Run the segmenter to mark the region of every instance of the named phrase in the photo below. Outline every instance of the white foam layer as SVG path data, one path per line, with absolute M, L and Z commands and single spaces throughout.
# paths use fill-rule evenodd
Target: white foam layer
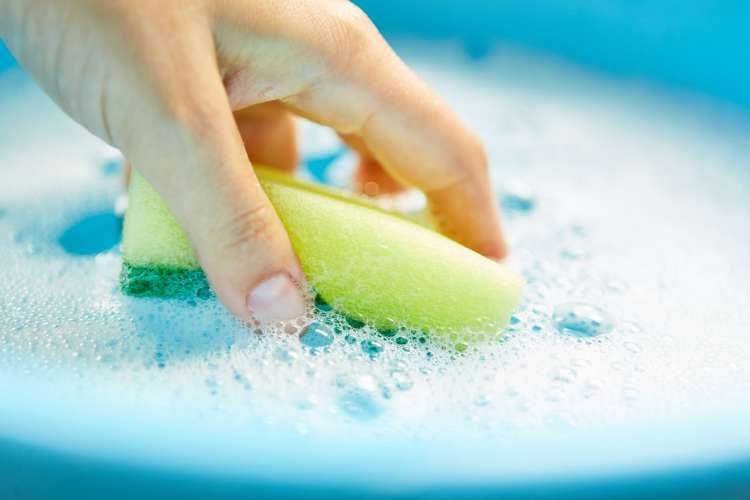
M 449 449 L 478 461 L 482 446 L 495 451 L 492 463 L 518 476 L 563 470 L 558 453 L 569 442 L 589 443 L 587 460 L 572 461 L 584 470 L 627 464 L 653 450 L 627 445 L 630 456 L 593 443 L 591 436 L 615 436 L 651 427 L 701 429 L 715 426 L 714 418 L 737 423 L 750 412 L 750 354 L 749 233 L 750 207 L 750 130 L 744 117 L 687 95 L 666 95 L 639 84 L 610 81 L 549 61 L 503 50 L 477 64 L 451 47 L 406 43 L 403 53 L 482 137 L 490 152 L 499 201 L 506 201 L 505 230 L 514 246 L 511 264 L 530 278 L 525 299 L 505 340 L 457 355 L 413 339 L 403 347 L 367 328 L 343 327 L 329 348 L 310 351 L 293 335 L 270 331 L 260 336 L 236 322 L 215 302 L 192 304 L 124 298 L 116 286 L 121 261 L 116 248 L 94 256 L 72 256 L 59 245 L 59 235 L 86 215 L 111 211 L 120 190 L 118 176 L 106 165 L 113 153 L 64 117 L 22 75 L 7 73 L 0 84 L 0 389 L 0 418 L 0 433 L 48 444 L 135 453 L 141 459 L 157 451 L 137 444 L 176 440 L 174 457 L 200 445 L 184 435 L 185 428 L 211 429 L 228 456 L 242 455 L 237 445 L 277 439 L 279 461 L 294 454 L 299 438 L 329 444 L 332 463 L 346 464 L 353 454 L 376 450 L 375 440 L 430 444 L 435 449 Z M 597 306 L 611 318 L 612 330 L 590 338 L 558 331 L 552 316 L 556 308 L 571 302 Z M 725 439 L 689 441 L 666 459 L 721 456 L 750 450 L 750 430 L 724 425 Z M 310 132 L 305 150 L 319 155 L 336 149 L 329 134 Z M 69 433 L 42 432 L 33 424 L 44 416 L 51 429 L 68 425 Z M 529 466 L 516 463 L 517 449 L 527 447 Z M 304 322 L 322 319 L 313 312 Z

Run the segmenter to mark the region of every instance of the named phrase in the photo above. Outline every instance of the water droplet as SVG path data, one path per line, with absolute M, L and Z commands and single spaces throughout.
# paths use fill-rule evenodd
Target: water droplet
M 383 344 L 377 341 L 371 340 L 362 340 L 361 345 L 362 351 L 366 354 L 370 355 L 372 357 L 376 356 L 384 350 Z
M 334 336 L 332 329 L 328 326 L 321 323 L 315 322 L 305 327 L 300 337 L 300 342 L 307 347 L 314 349 L 321 348 L 329 346 L 333 342 Z
M 391 371 L 391 378 L 396 388 L 401 391 L 407 391 L 413 387 L 413 381 L 409 374 L 401 370 L 397 369 Z
M 589 304 L 581 303 L 565 303 L 556 307 L 553 314 L 553 322 L 555 326 L 560 332 L 580 337 L 592 337 L 604 334 L 610 332 L 613 328 L 613 322 L 609 314 L 600 308 Z

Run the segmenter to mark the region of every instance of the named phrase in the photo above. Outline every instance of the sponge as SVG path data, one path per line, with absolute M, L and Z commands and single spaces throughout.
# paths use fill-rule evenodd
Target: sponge
M 405 328 L 458 338 L 474 338 L 497 333 L 504 328 L 521 294 L 524 279 L 512 271 L 405 217 L 378 208 L 361 198 L 302 181 L 269 169 L 255 168 L 261 183 L 285 227 L 308 280 L 322 298 L 341 313 L 381 329 Z M 124 264 L 121 283 L 124 292 L 131 295 L 173 297 L 208 297 L 210 293 L 189 242 L 159 196 L 143 177 L 135 173 L 131 179 L 123 242 Z

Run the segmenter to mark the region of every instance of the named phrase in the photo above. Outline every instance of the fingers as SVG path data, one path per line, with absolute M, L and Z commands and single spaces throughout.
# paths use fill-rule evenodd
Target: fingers
M 331 11 L 329 32 L 334 34 L 317 43 L 324 52 L 330 68 L 329 73 L 307 89 L 284 99 L 285 103 L 304 116 L 333 127 L 345 135 L 357 137 L 363 146 L 387 172 L 402 184 L 417 187 L 425 192 L 432 210 L 444 233 L 467 246 L 494 258 L 502 258 L 507 251 L 500 229 L 499 215 L 490 188 L 486 157 L 482 146 L 453 113 L 394 53 L 365 16 L 354 5 L 334 2 L 329 5 Z
M 404 187 L 390 175 L 386 172 L 363 143 L 359 137 L 352 135 L 339 134 L 341 138 L 346 144 L 357 152 L 359 156 L 359 164 L 354 177 L 355 188 L 361 192 L 368 196 L 374 196 L 396 194 L 403 191 Z
M 210 41 L 188 39 L 179 44 L 180 50 L 158 59 L 160 64 L 154 69 L 156 86 L 148 86 L 131 127 L 119 132 L 124 152 L 135 168 L 145 176 L 162 196 L 178 222 L 190 238 L 202 267 L 220 299 L 239 319 L 270 321 L 296 318 L 304 313 L 305 304 L 297 284 L 303 281 L 303 275 L 284 228 L 254 174 L 219 75 Z M 286 135 L 287 129 L 273 119 L 265 125 L 250 125 L 269 138 Z M 262 157 L 270 162 L 278 160 L 282 166 L 290 163 L 289 153 L 275 157 L 265 150 Z
M 275 102 L 271 102 L 250 107 L 233 113 L 246 150 L 250 159 L 253 163 L 274 167 L 289 172 L 294 170 L 298 163 L 298 154 L 295 121 L 293 117 L 284 106 Z

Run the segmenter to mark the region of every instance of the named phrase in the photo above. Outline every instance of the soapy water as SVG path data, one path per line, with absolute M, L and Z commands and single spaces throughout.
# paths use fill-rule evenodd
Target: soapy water
M 492 177 L 513 252 L 508 263 L 527 277 L 527 290 L 501 339 L 451 350 L 434 344 L 424 335 L 401 331 L 381 332 L 338 314 L 312 295 L 307 316 L 297 321 L 267 327 L 241 325 L 216 300 L 178 301 L 124 297 L 117 289 L 121 258 L 116 235 L 122 208 L 121 159 L 62 115 L 26 78 L 12 71 L 0 77 L 0 331 L 0 386 L 31 386 L 71 404 L 117 408 L 139 420 L 188 418 L 206 427 L 218 421 L 244 425 L 270 434 L 308 436 L 371 435 L 429 440 L 468 428 L 490 443 L 538 432 L 587 432 L 617 424 L 676 419 L 719 408 L 726 413 L 750 411 L 750 294 L 746 293 L 750 275 L 750 173 L 745 162 L 750 153 L 750 121 L 716 104 L 596 77 L 557 63 L 506 50 L 472 59 L 451 46 L 437 47 L 406 43 L 402 53 L 484 139 L 492 161 Z M 330 131 L 302 122 L 303 176 L 343 186 L 351 179 L 356 159 Z M 390 201 L 416 210 L 425 200 L 411 193 Z M 17 391 L 0 392 L 0 408 L 10 408 L 11 401 Z M 26 395 L 25 412 L 35 412 Z

